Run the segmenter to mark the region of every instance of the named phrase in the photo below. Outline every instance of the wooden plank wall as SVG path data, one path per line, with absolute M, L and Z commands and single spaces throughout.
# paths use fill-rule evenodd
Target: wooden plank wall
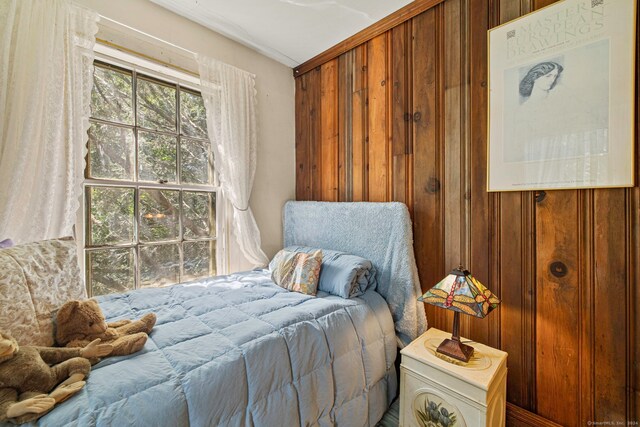
M 640 320 L 640 188 L 496 193 L 486 193 L 487 111 L 487 29 L 549 4 L 550 0 L 447 0 L 296 78 L 296 118 L 297 200 L 360 201 L 402 201 L 408 205 L 414 222 L 415 250 L 423 289 L 429 288 L 460 262 L 503 299 L 500 308 L 484 320 L 463 316 L 462 335 L 509 352 L 508 397 L 511 425 L 544 425 L 533 413 L 564 426 L 584 426 L 590 421 L 631 422 L 640 418 L 640 368 L 638 363 Z M 450 331 L 452 317 L 443 310 L 427 305 L 429 325 Z

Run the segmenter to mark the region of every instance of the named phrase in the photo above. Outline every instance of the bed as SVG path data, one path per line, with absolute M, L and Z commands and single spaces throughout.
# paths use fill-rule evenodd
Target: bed
M 355 298 L 345 298 L 321 292 L 315 297 L 285 290 L 272 283 L 269 270 L 258 270 L 211 278 L 164 288 L 143 289 L 123 294 L 98 297 L 99 302 L 109 321 L 137 317 L 151 310 L 157 314 L 158 321 L 143 350 L 131 356 L 107 358 L 95 365 L 83 390 L 38 421 L 41 426 L 79 425 L 84 426 L 118 425 L 191 426 L 245 426 L 333 425 L 358 426 L 375 425 L 397 394 L 397 378 L 394 364 L 398 347 L 412 340 L 426 328 L 422 306 L 416 302 L 419 288 L 411 238 L 411 225 L 406 207 L 399 203 L 345 203 L 289 202 L 284 207 L 284 246 L 300 245 L 338 250 L 369 258 L 377 270 L 378 286 Z M 0 304 L 3 290 L 0 284 Z

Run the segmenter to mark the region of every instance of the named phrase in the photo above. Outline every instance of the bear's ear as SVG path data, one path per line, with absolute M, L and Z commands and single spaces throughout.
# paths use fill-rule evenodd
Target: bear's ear
M 66 345 L 69 340 L 70 329 L 72 329 L 72 325 L 71 321 L 72 317 L 76 312 L 80 305 L 79 301 L 73 300 L 66 303 L 61 306 L 56 315 L 55 328 L 56 326 L 55 339 L 59 345 Z
M 68 322 L 74 313 L 80 305 L 80 301 L 73 300 L 64 304 L 58 311 L 56 316 L 58 325 L 64 324 Z
M 87 305 L 91 306 L 91 307 L 94 311 L 102 313 L 101 312 L 101 310 L 97 301 L 97 300 L 93 299 L 86 300 L 84 303 Z

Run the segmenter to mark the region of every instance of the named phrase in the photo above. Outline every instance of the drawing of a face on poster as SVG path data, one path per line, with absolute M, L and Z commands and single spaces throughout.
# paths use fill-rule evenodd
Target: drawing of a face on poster
M 519 91 L 521 98 L 521 104 L 530 100 L 545 99 L 554 87 L 555 87 L 564 68 L 556 62 L 541 62 L 531 68 L 520 82 Z
M 535 63 L 520 66 L 505 70 L 505 111 L 504 115 L 505 139 L 503 158 L 505 162 L 523 162 L 574 158 L 606 154 L 608 147 L 609 101 L 608 82 L 608 40 L 604 39 L 585 46 L 579 46 L 560 55 L 546 58 Z

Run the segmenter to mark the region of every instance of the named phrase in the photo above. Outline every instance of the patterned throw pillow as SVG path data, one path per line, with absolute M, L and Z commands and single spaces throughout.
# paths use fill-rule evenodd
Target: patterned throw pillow
M 312 253 L 294 252 L 282 250 L 278 252 L 269 265 L 270 270 L 272 274 L 272 280 L 278 285 L 288 290 L 302 293 L 316 296 L 322 259 L 322 251 L 318 250 Z

